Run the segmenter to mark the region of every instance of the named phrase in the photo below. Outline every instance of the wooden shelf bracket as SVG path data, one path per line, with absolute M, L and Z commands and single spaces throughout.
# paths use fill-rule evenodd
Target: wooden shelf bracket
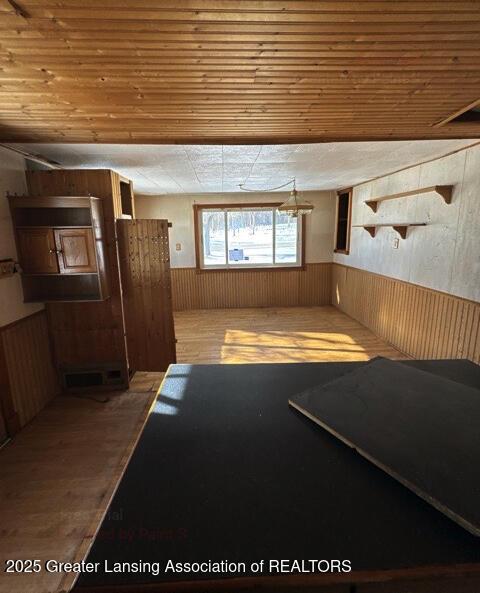
M 379 203 L 384 201 L 419 195 L 429 193 L 435 193 L 441 197 L 442 197 L 446 204 L 450 204 L 452 199 L 453 185 L 435 185 L 410 191 L 393 194 L 370 199 L 365 201 L 365 204 L 369 206 L 373 212 L 377 212 Z
M 408 227 L 408 225 L 398 225 L 391 227 L 398 233 L 402 239 L 406 239 Z
M 402 239 L 406 239 L 408 230 L 409 227 L 418 226 L 426 226 L 427 223 L 383 223 L 379 224 L 353 225 L 356 227 L 360 227 L 365 229 L 370 235 L 373 239 L 376 235 L 377 228 L 384 227 L 391 227 L 399 234 Z

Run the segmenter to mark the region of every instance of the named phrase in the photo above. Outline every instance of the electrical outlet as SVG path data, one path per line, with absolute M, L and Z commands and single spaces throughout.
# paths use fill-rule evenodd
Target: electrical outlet
M 176 251 L 181 251 L 182 248 L 181 243 L 176 243 Z
M 393 247 L 394 249 L 398 249 L 399 245 L 399 238 L 394 238 L 393 241 Z
M 15 271 L 15 263 L 13 259 L 7 259 L 3 260 L 0 260 L 0 277 L 7 277 L 13 275 Z

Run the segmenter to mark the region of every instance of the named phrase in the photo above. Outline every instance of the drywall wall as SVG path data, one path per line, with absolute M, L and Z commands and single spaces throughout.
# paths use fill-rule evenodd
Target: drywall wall
M 353 193 L 351 241 L 349 255 L 334 254 L 334 262 L 402 280 L 474 301 L 480 301 L 480 145 L 444 157 L 355 187 Z M 384 195 L 436 185 L 454 184 L 452 203 L 447 205 L 440 197 L 432 193 L 380 203 L 376 214 L 365 204 L 365 200 Z M 409 229 L 407 239 L 398 241 L 398 249 L 394 245 L 398 235 L 392 228 L 380 228 L 373 239 L 364 229 L 354 226 L 376 222 L 426 222 L 428 226 Z
M 0 146 L 0 259 L 16 258 L 16 251 L 12 225 L 8 203 L 6 196 L 6 192 L 21 194 L 26 192 L 25 167 L 25 160 L 21 155 Z M 4 326 L 29 315 L 43 308 L 43 305 L 35 304 L 24 304 L 20 277 L 18 273 L 10 277 L 0 278 L 0 327 Z
M 268 194 L 262 193 L 197 194 L 193 195 L 189 194 L 158 196 L 135 196 L 136 218 L 166 218 L 173 224 L 170 235 L 170 241 L 171 263 L 172 267 L 188 268 L 195 267 L 194 225 L 193 208 L 194 203 L 204 204 L 221 203 L 263 203 L 283 201 L 288 198 L 288 193 L 277 192 Z M 335 201 L 333 192 L 318 191 L 320 192 L 302 192 L 302 197 L 314 204 L 314 211 L 306 217 L 306 263 L 332 262 L 333 233 L 335 216 Z M 178 242 L 181 246 L 181 251 L 175 250 Z

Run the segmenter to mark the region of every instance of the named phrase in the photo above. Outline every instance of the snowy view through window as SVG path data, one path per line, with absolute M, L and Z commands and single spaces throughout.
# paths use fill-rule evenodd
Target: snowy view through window
M 297 219 L 278 213 L 275 208 L 228 210 L 217 211 L 206 209 L 201 212 L 203 259 L 203 266 L 231 267 L 238 266 L 286 266 L 299 265 L 299 248 Z

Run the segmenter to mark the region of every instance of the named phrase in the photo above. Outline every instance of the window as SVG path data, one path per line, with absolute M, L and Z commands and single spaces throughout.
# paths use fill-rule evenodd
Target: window
M 351 207 L 351 203 L 352 189 L 344 190 L 338 193 L 337 198 L 336 232 L 335 237 L 335 252 L 347 254 L 349 253 L 350 241 L 350 229 Z
M 120 178 L 120 188 L 121 202 L 122 216 L 128 218 L 128 217 L 132 218 L 134 213 L 134 204 L 133 189 L 132 182 L 126 179 Z
M 302 267 L 302 217 L 293 218 L 277 211 L 278 204 L 267 205 L 241 205 L 237 206 L 211 205 L 194 205 L 197 260 L 197 267 L 204 269 L 227 269 L 297 267 Z

